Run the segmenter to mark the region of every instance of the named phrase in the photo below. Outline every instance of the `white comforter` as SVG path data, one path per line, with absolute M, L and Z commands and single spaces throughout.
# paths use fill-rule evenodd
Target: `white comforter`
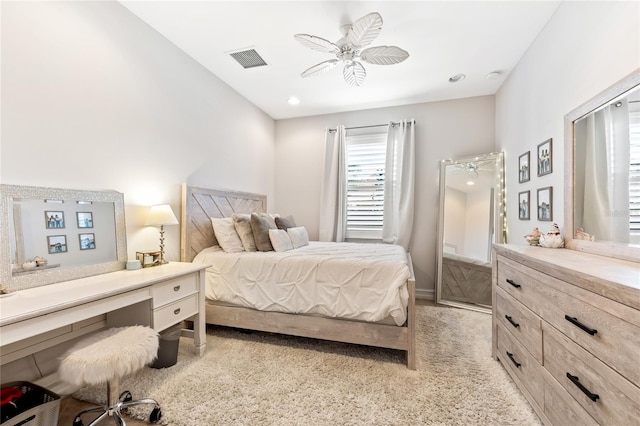
M 374 322 L 391 316 L 397 325 L 403 325 L 406 319 L 406 309 L 408 302 L 408 291 L 405 283 L 410 276 L 407 255 L 401 246 L 378 244 L 312 242 L 307 246 L 285 252 L 252 252 L 226 253 L 216 246 L 205 249 L 194 258 L 193 262 L 213 265 L 206 270 L 206 298 L 213 300 L 265 311 L 312 314 Z

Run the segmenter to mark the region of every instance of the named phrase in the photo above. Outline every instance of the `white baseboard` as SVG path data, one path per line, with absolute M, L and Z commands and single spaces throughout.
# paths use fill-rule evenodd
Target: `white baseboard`
M 433 289 L 428 290 L 422 289 L 416 289 L 415 292 L 417 300 L 418 299 L 432 300 L 431 301 L 435 300 L 435 293 Z

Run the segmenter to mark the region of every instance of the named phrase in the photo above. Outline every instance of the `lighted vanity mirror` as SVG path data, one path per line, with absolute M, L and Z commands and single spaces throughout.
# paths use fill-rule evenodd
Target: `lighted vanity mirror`
M 640 262 L 640 69 L 567 115 L 565 119 L 565 165 L 568 177 L 565 188 L 565 225 L 566 229 L 565 242 L 567 248 Z
M 2 238 L 0 252 L 1 271 L 0 284 L 14 290 L 19 290 L 124 269 L 127 257 L 123 194 L 113 191 L 91 191 L 8 185 L 0 185 L 1 193 L 0 202 L 2 218 L 1 227 Z
M 468 157 L 441 161 L 440 186 L 440 204 L 437 245 L 437 254 L 436 303 L 466 308 L 491 313 L 492 300 L 491 279 L 492 243 L 506 243 L 504 220 L 504 202 L 503 153 L 491 153 Z

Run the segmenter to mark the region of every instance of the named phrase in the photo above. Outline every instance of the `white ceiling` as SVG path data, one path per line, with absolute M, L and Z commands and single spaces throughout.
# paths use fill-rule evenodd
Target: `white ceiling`
M 350 1 L 151 1 L 120 1 L 123 5 L 274 119 L 278 119 L 494 94 L 556 10 L 561 1 Z M 311 50 L 294 41 L 293 34 L 304 33 L 321 37 L 335 43 L 341 37 L 339 27 L 374 11 L 379 12 L 384 20 L 382 32 L 370 45 L 395 45 L 409 51 L 410 57 L 403 63 L 385 66 L 365 64 L 367 77 L 362 87 L 350 87 L 344 82 L 340 65 L 324 75 L 302 79 L 300 73 L 314 64 L 333 58 L 330 54 Z M 227 53 L 254 47 L 269 65 L 245 70 Z M 466 79 L 455 84 L 449 83 L 448 78 L 459 73 L 466 74 Z M 296 106 L 288 105 L 287 98 L 297 96 L 302 102 Z M 498 70 L 503 74 L 495 79 L 486 79 L 486 74 Z

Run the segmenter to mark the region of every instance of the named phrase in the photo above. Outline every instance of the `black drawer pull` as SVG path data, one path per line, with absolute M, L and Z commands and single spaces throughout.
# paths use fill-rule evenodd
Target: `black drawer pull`
M 513 286 L 513 287 L 517 288 L 521 288 L 521 285 L 517 283 L 510 279 L 506 279 L 506 282 Z
M 21 421 L 20 422 L 15 424 L 15 426 L 20 426 L 25 425 L 34 419 L 35 419 L 36 415 L 34 414 L 26 419 Z
M 180 313 L 181 309 L 182 308 L 178 308 L 176 309 L 172 312 L 176 315 L 178 315 Z
M 597 329 L 592 329 L 579 322 L 576 317 L 571 317 L 567 315 L 565 315 L 565 319 L 578 327 L 589 334 L 593 336 L 597 333 Z
M 588 396 L 591 400 L 595 402 L 599 399 L 599 395 L 591 392 L 586 388 L 579 382 L 579 378 L 576 376 L 571 375 L 568 371 L 566 375 L 572 383 L 578 387 L 584 394 Z
M 507 315 L 505 315 L 505 317 L 515 328 L 519 328 L 519 324 L 513 321 L 512 317 Z
M 175 292 L 179 291 L 181 287 L 179 284 L 178 286 L 174 286 L 173 289 Z
M 512 353 L 506 351 L 506 353 L 516 367 L 516 368 L 520 368 L 521 364 L 516 361 Z

